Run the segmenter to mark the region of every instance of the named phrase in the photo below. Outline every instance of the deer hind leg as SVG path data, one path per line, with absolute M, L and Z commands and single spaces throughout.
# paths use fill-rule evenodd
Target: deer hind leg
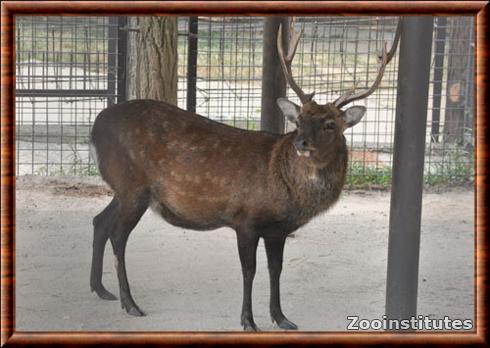
M 134 192 L 129 194 L 126 193 L 124 199 L 120 199 L 121 204 L 116 219 L 114 228 L 110 234 L 110 238 L 114 253 L 116 270 L 119 283 L 121 306 L 126 310 L 128 314 L 135 316 L 144 316 L 145 314 L 136 304 L 131 296 L 125 264 L 125 251 L 127 242 L 129 235 L 136 225 L 148 207 L 149 201 L 149 196 L 148 192 Z
M 94 232 L 92 261 L 90 277 L 90 282 L 91 292 L 95 291 L 99 297 L 105 300 L 117 300 L 117 298 L 110 292 L 106 290 L 102 283 L 103 260 L 106 243 L 112 230 L 114 227 L 114 219 L 118 206 L 118 202 L 116 198 L 114 198 L 105 209 L 93 219 Z

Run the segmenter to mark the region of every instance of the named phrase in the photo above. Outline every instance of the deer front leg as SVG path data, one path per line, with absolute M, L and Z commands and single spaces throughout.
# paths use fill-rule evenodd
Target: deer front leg
M 243 300 L 241 318 L 241 324 L 245 331 L 259 331 L 253 319 L 252 306 L 252 285 L 256 270 L 256 251 L 259 238 L 256 234 L 249 230 L 237 230 L 237 237 L 238 247 L 242 270 L 243 278 Z
M 265 247 L 267 255 L 270 280 L 270 313 L 272 321 L 276 323 L 280 328 L 288 330 L 296 330 L 298 327 L 286 318 L 282 311 L 280 303 L 280 275 L 282 270 L 283 254 L 284 246 L 286 237 L 272 237 L 264 238 Z

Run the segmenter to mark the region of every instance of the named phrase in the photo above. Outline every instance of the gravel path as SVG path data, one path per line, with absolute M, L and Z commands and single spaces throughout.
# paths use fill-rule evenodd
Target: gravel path
M 134 298 L 148 316 L 141 318 L 129 317 L 121 308 L 118 302 L 101 301 L 89 288 L 92 236 L 91 219 L 110 202 L 110 193 L 97 178 L 78 179 L 68 178 L 20 177 L 17 182 L 16 217 L 16 330 L 51 331 L 95 330 L 100 331 L 127 330 L 133 331 L 202 330 L 239 330 L 242 289 L 241 273 L 234 231 L 224 228 L 209 232 L 199 232 L 173 227 L 149 210 L 130 236 L 127 253 L 127 270 Z M 348 315 L 358 315 L 362 318 L 377 319 L 384 315 L 384 301 L 390 194 L 386 192 L 346 191 L 333 209 L 296 232 L 287 242 L 281 287 L 284 313 L 303 330 L 346 330 Z M 474 318 L 474 195 L 472 191 L 458 190 L 449 192 L 424 194 L 419 291 L 419 313 L 433 317 Z M 269 284 L 264 247 L 261 241 L 258 251 L 258 269 L 254 284 L 253 304 L 256 322 L 262 330 L 273 330 L 268 313 Z M 107 288 L 117 294 L 117 285 L 111 251 L 108 247 L 104 267 L 104 282 Z

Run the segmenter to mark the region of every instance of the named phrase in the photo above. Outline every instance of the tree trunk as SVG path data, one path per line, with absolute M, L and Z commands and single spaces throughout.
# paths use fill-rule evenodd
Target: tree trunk
M 446 95 L 446 104 L 444 130 L 444 141 L 454 143 L 460 143 L 463 142 L 465 110 L 465 99 L 464 94 L 466 90 L 467 80 L 468 59 L 470 17 L 453 17 L 448 20 L 449 28 L 448 26 L 449 34 L 448 71 Z
M 129 99 L 151 99 L 165 101 L 177 106 L 177 17 L 168 17 L 161 16 L 157 17 L 134 17 L 129 19 L 129 28 L 138 28 L 137 33 L 133 32 L 129 41 L 128 82 L 128 93 Z

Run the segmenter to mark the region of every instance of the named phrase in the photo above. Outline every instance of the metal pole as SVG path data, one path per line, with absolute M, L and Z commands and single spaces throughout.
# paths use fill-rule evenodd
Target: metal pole
M 120 16 L 118 19 L 118 27 L 117 50 L 117 102 L 120 103 L 127 100 L 127 62 L 128 54 L 127 56 L 128 48 L 128 21 L 126 16 Z
M 118 26 L 118 18 L 115 16 L 110 16 L 108 22 L 109 27 L 108 32 L 107 50 L 108 56 L 107 81 L 107 88 L 108 106 L 112 105 L 116 103 L 117 62 L 117 52 Z
M 386 314 L 388 319 L 407 319 L 416 315 L 417 307 L 418 272 L 419 258 L 421 209 L 423 185 L 423 175 L 426 125 L 433 24 L 433 17 L 425 17 L 407 17 L 402 19 L 402 26 L 398 78 L 393 170 L 390 213 L 386 303 Z
M 261 110 L 261 130 L 277 133 L 284 133 L 285 123 L 284 117 L 276 103 L 277 98 L 286 96 L 286 81 L 280 63 L 277 50 L 277 33 L 280 25 L 282 22 L 282 33 L 284 48 L 287 53 L 287 43 L 289 28 L 289 22 L 286 17 L 269 17 L 265 19 L 264 28 L 263 51 L 262 95 Z
M 189 17 L 188 28 L 188 44 L 187 67 L 187 92 L 186 103 L 187 111 L 194 112 L 196 111 L 196 95 L 197 73 L 197 65 L 198 43 L 198 17 Z
M 469 31 L 468 48 L 467 70 L 465 100 L 464 104 L 465 106 L 465 110 L 469 110 L 469 112 L 465 114 L 464 121 L 464 125 L 465 129 L 471 132 L 471 135 L 473 135 L 473 121 L 474 99 L 474 34 L 474 20 L 470 19 Z
M 447 21 L 446 17 L 438 17 L 437 21 L 434 58 L 433 99 L 432 122 L 431 129 L 431 142 L 439 142 L 440 115 L 441 109 L 442 85 L 444 66 L 446 31 Z

